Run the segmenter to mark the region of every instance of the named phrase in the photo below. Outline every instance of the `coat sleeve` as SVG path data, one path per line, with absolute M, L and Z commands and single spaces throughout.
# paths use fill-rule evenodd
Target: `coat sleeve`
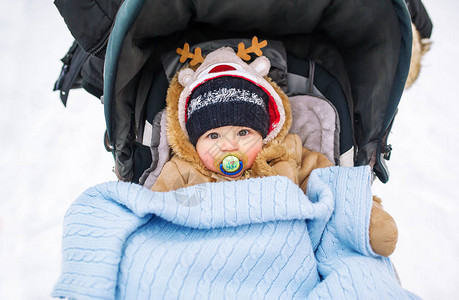
M 178 189 L 186 186 L 187 182 L 186 181 L 180 172 L 177 165 L 174 161 L 168 161 L 163 167 L 160 174 L 151 189 L 153 191 L 164 192 Z
M 304 147 L 302 149 L 301 162 L 298 169 L 298 180 L 300 188 L 305 192 L 306 192 L 307 183 L 309 178 L 310 173 L 315 169 L 320 168 L 324 168 L 328 167 L 333 166 L 333 163 L 326 158 L 323 154 L 316 152 L 311 151 Z
M 272 166 L 276 174 L 288 177 L 298 185 L 305 192 L 310 173 L 315 169 L 333 166 L 333 162 L 329 161 L 322 153 L 312 151 L 307 148 L 303 147 L 301 138 L 295 134 L 288 134 L 283 143 L 288 150 L 289 155 L 286 155 L 288 159 L 284 158 L 277 162 Z M 291 179 L 294 175 L 295 179 Z

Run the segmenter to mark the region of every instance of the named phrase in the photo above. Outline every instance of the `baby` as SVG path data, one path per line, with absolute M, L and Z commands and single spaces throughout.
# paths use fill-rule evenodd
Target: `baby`
M 195 72 L 189 68 L 181 70 L 171 82 L 166 99 L 167 135 L 174 156 L 164 166 L 152 189 L 154 191 L 168 191 L 206 182 L 215 182 L 276 175 L 285 176 L 297 184 L 305 192 L 309 176 L 313 169 L 328 167 L 333 165 L 324 155 L 310 150 L 302 146 L 302 142 L 298 135 L 289 134 L 292 119 L 288 97 L 278 86 L 267 77 L 270 67 L 270 61 L 262 55 L 249 64 L 242 61 L 231 48 L 224 47 L 210 53 Z M 376 253 L 386 256 L 393 252 L 397 239 L 397 228 L 391 216 L 384 211 L 378 202 L 374 201 L 370 227 L 370 244 Z

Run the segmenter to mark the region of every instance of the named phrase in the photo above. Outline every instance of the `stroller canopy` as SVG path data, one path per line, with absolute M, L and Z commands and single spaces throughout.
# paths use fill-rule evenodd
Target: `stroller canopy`
M 389 176 L 384 160 L 390 153 L 390 148 L 387 144 L 387 137 L 402 94 L 409 69 L 412 37 L 410 16 L 404 0 L 358 0 L 354 1 L 338 0 L 279 1 L 275 0 L 256 1 L 252 0 L 196 0 L 192 1 L 178 0 L 163 1 L 153 0 L 125 0 L 117 10 L 115 22 L 104 22 L 105 27 L 97 32 L 97 36 L 77 38 L 82 35 L 73 28 L 70 20 L 65 21 L 81 46 L 87 51 L 93 51 L 104 45 L 103 41 L 110 32 L 105 58 L 104 83 L 104 105 L 109 140 L 113 147 L 117 170 L 123 178 L 132 178 L 135 161 L 135 143 L 142 131 L 147 103 L 148 94 L 158 86 L 155 82 L 156 75 L 164 70 L 162 56 L 187 43 L 192 45 L 208 41 L 227 39 L 250 39 L 255 35 L 262 39 L 281 41 L 288 53 L 298 59 L 310 59 L 331 74 L 339 83 L 345 96 L 350 115 L 352 140 L 355 148 L 355 165 L 370 165 L 381 181 L 386 182 Z M 111 1 L 112 15 L 121 1 Z M 165 103 L 156 103 L 157 111 Z

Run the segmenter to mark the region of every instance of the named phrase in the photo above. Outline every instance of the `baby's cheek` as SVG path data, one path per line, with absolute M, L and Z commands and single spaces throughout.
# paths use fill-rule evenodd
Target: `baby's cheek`
M 208 153 L 200 157 L 202 161 L 206 167 L 208 169 L 212 171 L 219 171 L 215 169 L 214 162 L 214 157 Z
M 247 160 L 247 164 L 246 168 L 250 168 L 252 165 L 256 157 L 261 150 L 261 145 L 259 146 L 252 147 L 246 151 Z

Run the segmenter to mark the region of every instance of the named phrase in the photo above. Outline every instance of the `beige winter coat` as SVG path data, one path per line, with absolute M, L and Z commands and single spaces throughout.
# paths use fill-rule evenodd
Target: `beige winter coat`
M 298 135 L 288 134 L 284 141 L 285 149 L 281 156 L 275 157 L 268 155 L 267 151 L 262 151 L 258 154 L 265 159 L 269 156 L 269 159 L 262 162 L 260 158 L 254 165 L 255 169 L 261 167 L 266 176 L 279 175 L 287 177 L 300 186 L 305 193 L 308 178 L 310 173 L 315 169 L 331 166 L 332 164 L 326 157 L 319 153 L 311 151 L 303 147 L 300 139 Z M 152 188 L 155 191 L 166 191 L 173 190 L 201 183 L 225 181 L 234 179 L 222 176 L 216 173 L 206 174 L 201 173 L 193 164 L 176 156 L 174 156 L 163 168 L 160 175 Z M 263 176 L 260 174 L 254 174 L 253 169 L 244 172 L 238 179 L 243 179 Z M 286 149 L 290 149 L 287 153 Z M 281 146 L 276 149 L 281 149 Z

